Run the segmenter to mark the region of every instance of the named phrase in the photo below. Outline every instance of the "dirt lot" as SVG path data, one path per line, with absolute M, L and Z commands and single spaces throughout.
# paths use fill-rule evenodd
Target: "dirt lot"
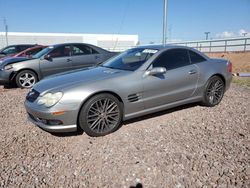
M 18 89 L 0 90 L 0 143 L 1 147 L 0 154 L 0 187 L 7 187 L 89 187 L 126 187 L 135 186 L 139 182 L 145 187 L 217 187 L 250 187 L 250 89 L 234 85 L 226 94 L 221 104 L 213 108 L 208 108 L 195 105 L 190 105 L 166 111 L 127 122 L 116 133 L 100 138 L 90 138 L 86 134 L 52 135 L 41 130 L 32 124 L 26 121 L 26 116 L 23 104 L 24 98 L 27 91 Z
M 250 52 L 227 52 L 225 53 L 208 53 L 206 54 L 210 57 L 221 58 L 229 59 L 232 62 L 233 66 L 233 71 L 234 73 L 241 72 L 250 72 Z

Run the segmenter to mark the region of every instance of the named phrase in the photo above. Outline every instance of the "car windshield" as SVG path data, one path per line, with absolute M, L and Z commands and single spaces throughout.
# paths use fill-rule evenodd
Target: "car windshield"
M 142 65 L 151 57 L 156 53 L 159 51 L 155 49 L 139 48 L 135 48 L 133 49 L 127 50 L 127 51 L 107 61 L 100 66 L 111 68 L 113 69 L 117 69 L 133 71 L 137 70 L 141 65 Z
M 44 55 L 45 55 L 53 49 L 53 47 L 49 47 L 45 48 L 39 52 L 32 56 L 32 58 L 33 58 L 35 59 L 40 58 Z
M 10 47 L 8 47 L 2 50 L 1 53 L 6 54 L 6 55 L 13 54 L 17 52 L 16 49 L 16 47 L 12 46 Z

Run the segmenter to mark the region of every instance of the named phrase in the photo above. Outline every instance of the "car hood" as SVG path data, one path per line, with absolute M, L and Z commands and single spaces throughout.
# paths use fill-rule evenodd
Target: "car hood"
M 69 73 L 69 72 L 48 77 L 42 80 L 35 85 L 34 85 L 33 89 L 41 93 L 47 92 L 53 90 L 63 90 L 67 88 L 76 86 L 81 85 L 91 84 L 97 81 L 101 81 L 107 79 L 116 77 L 124 75 L 129 73 L 132 71 L 129 71 L 113 69 L 108 68 L 99 66 L 100 67 L 91 67 L 91 68 L 74 71 Z
M 25 57 L 9 57 L 5 58 L 2 58 L 0 61 L 0 67 L 2 68 L 7 65 L 15 63 L 24 61 L 29 60 L 31 60 L 29 58 Z

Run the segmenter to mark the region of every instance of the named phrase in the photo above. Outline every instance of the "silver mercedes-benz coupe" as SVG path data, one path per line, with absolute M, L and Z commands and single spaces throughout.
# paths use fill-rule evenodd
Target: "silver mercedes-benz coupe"
M 108 60 L 100 65 L 82 70 L 56 75 L 43 80 L 36 84 L 27 95 L 25 105 L 28 115 L 29 120 L 43 129 L 50 132 L 69 132 L 81 129 L 90 136 L 103 136 L 115 131 L 120 126 L 122 121 L 170 108 L 189 103 L 197 102 L 201 102 L 205 105 L 211 107 L 219 104 L 223 97 L 225 91 L 229 88 L 232 78 L 232 65 L 229 61 L 222 59 L 212 59 L 200 52 L 194 49 L 186 47 L 170 45 L 164 46 L 146 46 L 134 48 Z

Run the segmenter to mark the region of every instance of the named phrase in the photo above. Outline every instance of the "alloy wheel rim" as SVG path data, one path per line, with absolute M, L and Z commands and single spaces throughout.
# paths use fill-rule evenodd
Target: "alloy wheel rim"
M 224 83 L 220 80 L 215 80 L 211 82 L 207 90 L 207 98 L 210 104 L 218 104 L 222 98 L 223 97 L 224 89 Z
M 119 108 L 116 102 L 111 99 L 107 98 L 103 98 L 105 99 L 100 99 L 94 102 L 90 107 L 87 114 L 87 119 L 88 127 L 93 131 L 97 133 L 104 133 L 108 132 L 114 128 L 117 124 L 119 121 L 120 113 Z
M 33 75 L 29 73 L 26 73 L 22 74 L 19 78 L 19 83 L 20 83 L 22 87 L 28 88 L 34 85 L 36 81 L 35 82 L 35 78 L 34 75 Z

